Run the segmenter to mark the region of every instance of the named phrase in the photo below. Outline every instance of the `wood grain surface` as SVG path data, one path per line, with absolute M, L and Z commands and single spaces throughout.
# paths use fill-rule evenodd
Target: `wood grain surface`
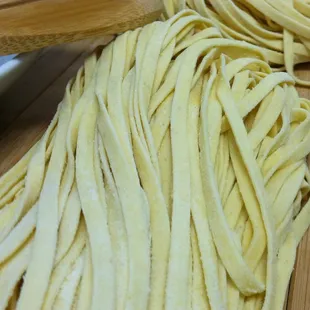
M 94 36 L 120 33 L 130 29 L 133 29 L 153 21 L 159 17 L 162 11 L 162 0 L 39 0 L 35 1 L 11 0 L 0 0 L 0 54 L 9 54 L 18 53 L 67 42 L 71 42 Z
M 17 162 L 34 143 L 41 137 L 52 118 L 56 110 L 58 104 L 62 98 L 66 84 L 76 73 L 93 47 L 89 42 L 81 42 L 47 49 L 27 72 L 4 94 L 0 98 L 0 176 Z M 310 231 L 309 229 L 299 245 L 295 267 L 288 292 L 287 303 L 285 310 L 310 310 Z M 310 80 L 310 65 L 303 65 L 298 70 L 298 76 Z M 310 89 L 304 88 L 299 88 L 299 94 L 310 99 Z
M 295 266 L 291 279 L 291 281 L 288 292 L 287 305 L 286 310 L 310 310 L 310 228 L 304 236 L 299 246 L 296 259 Z M 310 81 L 310 64 L 304 64 L 298 66 L 297 72 L 297 76 Z M 310 89 L 306 88 L 298 87 L 298 91 L 301 96 L 310 99 Z

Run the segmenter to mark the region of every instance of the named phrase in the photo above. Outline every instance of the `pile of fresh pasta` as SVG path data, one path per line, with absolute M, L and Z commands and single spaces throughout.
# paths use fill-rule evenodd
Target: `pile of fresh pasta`
M 203 16 L 212 20 L 220 30 L 223 36 L 227 38 L 245 41 L 258 46 L 262 48 L 266 55 L 267 59 L 275 70 L 285 70 L 292 76 L 299 85 L 310 86 L 310 81 L 300 80 L 294 73 L 294 66 L 301 63 L 305 63 L 310 61 L 310 4 L 308 0 L 163 0 L 165 7 L 165 17 L 170 17 L 180 10 L 187 7 L 197 11 Z
M 247 310 L 251 309 L 282 310 L 295 259 L 297 246 L 310 223 L 310 175 L 306 159 L 310 149 L 310 101 L 299 97 L 294 85 L 294 78 L 283 72 L 274 72 L 268 63 L 268 55 L 265 50 L 250 43 L 225 37 L 218 23 L 191 10 L 183 10 L 166 21 L 159 21 L 120 35 L 99 53 L 91 55 L 66 88 L 64 97 L 44 135 L 19 162 L 0 178 L 0 309 L 37 310 L 76 310 L 127 309 L 140 310 L 177 309 Z

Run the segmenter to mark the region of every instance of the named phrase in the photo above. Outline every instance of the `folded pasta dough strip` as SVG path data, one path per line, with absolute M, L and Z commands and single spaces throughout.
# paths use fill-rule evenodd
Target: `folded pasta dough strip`
M 64 257 L 55 267 L 52 272 L 49 287 L 47 292 L 45 296 L 44 305 L 43 303 L 42 309 L 51 309 L 55 301 L 55 299 L 64 280 L 72 268 L 72 267 L 82 251 L 85 246 L 86 233 L 86 229 L 84 221 L 82 220 L 79 225 L 79 228 L 75 237 L 75 239 L 70 248 L 68 252 Z
M 0 245 L 0 264 L 4 262 L 20 248 L 25 243 L 29 242 L 28 238 L 29 239 L 35 228 L 37 213 L 37 205 L 34 205 L 22 219 L 14 228 L 8 236 Z
M 88 240 L 86 240 L 85 254 L 84 258 L 83 271 L 81 277 L 81 281 L 77 291 L 76 302 L 76 309 L 79 310 L 88 309 L 91 307 L 92 293 L 92 266 L 91 259 L 90 246 Z
M 65 144 L 66 140 L 66 133 L 68 129 L 69 122 L 71 115 L 71 106 L 68 93 L 67 92 L 63 102 L 60 106 L 59 115 L 59 121 L 56 129 L 54 146 L 43 184 L 38 203 L 38 210 L 36 232 L 33 244 L 31 260 L 28 266 L 24 284 L 21 292 L 21 296 L 18 305 L 18 309 L 40 309 L 43 303 L 53 265 L 56 250 L 58 223 L 58 200 L 61 178 L 65 162 L 66 152 Z
M 258 113 L 257 113 L 252 127 L 249 133 L 249 138 L 251 142 L 253 150 L 258 149 L 260 144 L 267 135 L 279 117 L 283 108 L 285 92 L 277 85 L 272 95 L 272 97 L 269 102 L 269 96 L 265 97 L 262 102 L 259 109 Z M 261 110 L 261 106 L 267 102 L 268 106 L 262 114 L 263 115 L 258 115 Z
M 125 72 L 126 59 L 126 55 L 127 51 L 126 49 L 129 33 L 125 33 L 117 38 L 111 47 L 110 55 L 106 57 L 112 57 L 109 61 L 110 68 L 108 73 L 104 73 L 104 81 L 103 76 L 99 79 L 106 85 L 99 86 L 106 88 L 106 99 L 105 103 L 107 107 L 110 117 L 114 124 L 115 128 L 119 135 L 119 138 L 124 146 L 124 150 L 130 158 L 132 155 L 132 149 L 131 151 L 129 132 L 127 129 L 127 123 L 125 115 L 122 92 L 122 83 L 123 79 L 127 72 Z M 107 65 L 102 62 L 101 63 L 106 67 Z M 100 92 L 104 93 L 104 90 L 100 90 Z M 125 95 L 128 97 L 128 94 Z
M 256 163 L 251 155 L 252 150 L 248 149 L 248 145 L 243 142 L 247 140 L 247 135 L 245 130 L 238 121 L 240 117 L 233 104 L 229 104 L 230 93 L 225 75 L 223 57 L 222 60 L 222 77 L 220 80 L 220 86 L 221 92 L 218 92 L 218 95 L 228 118 L 241 155 L 247 168 L 249 175 L 252 180 L 253 187 L 256 193 L 266 232 L 267 238 L 268 257 L 267 272 L 266 295 L 263 309 L 270 309 L 272 296 L 272 289 L 274 281 L 274 274 L 273 265 L 275 257 L 275 242 L 274 229 L 270 220 L 263 191 L 263 180 L 260 180 L 261 176 Z
M 61 260 L 68 250 L 72 243 L 74 239 L 75 235 L 77 231 L 81 213 L 81 204 L 76 184 L 74 184 L 69 195 L 67 203 L 65 207 L 62 219 L 61 219 L 58 231 L 58 236 L 57 249 L 55 259 L 55 265 Z
M 27 167 L 36 148 L 38 143 L 37 143 L 18 161 L 19 162 L 7 172 L 3 175 L 1 176 L 0 181 L 0 195 L 1 201 L 6 193 L 19 181 L 23 178 L 25 177 L 27 171 Z
M 197 237 L 194 227 L 192 223 L 191 230 L 191 239 L 193 267 L 192 275 L 193 279 L 192 279 L 191 302 L 191 306 L 193 310 L 204 309 L 208 310 L 211 309 L 210 306 L 205 285 L 203 270 L 201 262 L 200 255 L 199 247 Z
M 95 168 L 93 163 L 94 153 L 97 151 L 95 143 L 95 134 L 97 118 L 99 107 L 94 93 L 95 87 L 95 77 L 92 81 L 84 94 L 88 99 L 87 112 L 83 114 L 80 125 L 79 130 L 77 146 L 76 169 L 78 190 L 89 236 L 92 259 L 93 275 L 93 296 L 91 309 L 98 309 L 99 305 L 103 306 L 108 309 L 113 309 L 115 302 L 115 277 L 110 236 L 107 224 L 106 207 L 106 202 L 100 195 L 96 178 Z
M 148 205 L 143 196 L 142 190 L 138 181 L 136 168 L 131 157 L 130 152 L 124 152 L 124 145 L 120 145 L 119 137 L 109 116 L 105 103 L 107 99 L 106 90 L 106 81 L 108 77 L 109 69 L 101 68 L 99 63 L 99 71 L 103 72 L 98 81 L 100 88 L 96 89 L 97 96 L 100 106 L 100 111 L 98 121 L 98 127 L 101 137 L 104 141 L 105 146 L 120 199 L 124 216 L 128 239 L 129 271 L 128 296 L 126 302 L 126 306 L 130 309 L 145 309 L 147 302 L 149 287 L 150 257 L 149 240 L 148 231 L 149 221 L 146 217 Z M 108 50 L 106 56 L 111 62 L 111 51 Z M 111 65 L 106 61 L 102 61 L 102 66 Z
M 294 235 L 294 231 L 291 231 L 282 245 L 279 250 L 278 256 L 277 267 L 277 278 L 275 288 L 275 295 L 274 299 L 271 306 L 275 309 L 283 309 L 288 286 L 295 262 L 296 252 L 297 243 Z
M 248 115 L 249 112 L 253 110 L 268 93 L 277 85 L 284 82 L 293 82 L 292 78 L 286 73 L 279 72 L 279 73 L 270 74 L 260 81 L 260 83 L 256 85 L 254 89 L 245 96 L 242 99 L 238 105 L 239 112 L 242 118 Z M 222 122 L 222 131 L 228 130 L 227 118 L 225 117 Z
M 181 64 L 179 71 L 172 102 L 171 119 L 171 134 L 172 156 L 173 190 L 172 195 L 173 195 L 172 202 L 171 247 L 170 249 L 165 308 L 174 309 L 186 309 L 189 297 L 188 292 L 189 278 L 188 269 L 190 250 L 190 199 L 191 195 L 190 186 L 190 181 L 187 176 L 190 174 L 189 155 L 189 149 L 187 141 L 183 141 L 183 137 L 187 135 L 187 114 L 188 112 L 186 104 L 189 98 L 191 85 L 190 83 L 194 73 L 197 55 L 192 55 L 188 50 L 182 55 L 182 61 L 186 66 Z
M 300 165 L 286 180 L 278 194 L 274 202 L 273 207 L 274 216 L 276 228 L 278 228 L 283 220 L 284 220 L 285 216 L 291 207 L 293 203 L 299 189 L 304 178 L 306 168 L 305 165 Z
M 72 268 L 65 279 L 64 280 L 53 305 L 52 309 L 67 310 L 71 310 L 73 306 L 74 302 L 75 293 L 81 277 L 83 266 L 84 250 L 83 250 L 79 257 L 76 260 Z
M 162 42 L 168 29 L 166 24 L 164 28 L 157 25 L 152 35 L 146 46 L 141 37 L 137 45 L 136 64 L 137 70 L 141 70 L 140 74 L 136 74 L 136 80 L 131 80 L 135 85 L 134 94 L 132 99 L 129 104 L 129 112 L 130 124 L 134 154 L 139 175 L 149 203 L 150 211 L 150 225 L 152 237 L 152 244 L 151 253 L 152 257 L 151 274 L 151 291 L 148 305 L 149 309 L 157 309 L 163 307 L 168 259 L 170 240 L 170 229 L 168 213 L 166 203 L 160 185 L 160 179 L 157 156 L 147 118 L 147 103 L 151 95 L 147 91 L 151 92 L 152 82 L 147 80 L 155 76 L 155 67 L 158 59 L 161 46 L 158 42 Z M 148 63 L 148 79 L 143 74 L 141 69 L 143 64 L 138 60 L 144 58 L 138 56 L 144 52 L 144 57 L 154 60 Z M 155 42 L 158 44 L 158 48 L 153 47 Z
M 261 294 L 251 296 L 246 298 L 244 308 L 247 309 L 253 309 L 257 308 L 262 309 L 264 302 L 265 297 L 265 293 L 261 293 Z M 267 256 L 265 251 L 255 271 L 255 274 L 258 279 L 263 282 L 266 282 L 266 272 Z M 275 285 L 276 288 L 278 278 L 276 278 Z
M 66 145 L 67 155 L 66 166 L 63 175 L 60 187 L 59 207 L 58 208 L 59 213 L 58 216 L 60 222 L 62 219 L 63 213 L 69 198 L 71 198 L 70 205 L 69 210 L 72 210 L 74 200 L 72 203 L 72 197 L 76 198 L 76 189 L 72 188 L 75 176 L 75 155 L 77 143 L 78 130 L 84 108 L 87 103 L 87 96 L 82 96 L 83 93 L 87 88 L 90 83 L 90 77 L 94 74 L 94 70 L 96 62 L 96 58 L 94 55 L 86 60 L 84 66 L 79 70 L 75 79 L 70 89 L 70 102 L 73 108 L 66 138 Z M 65 253 L 60 252 L 64 250 L 61 244 L 56 255 L 56 263 L 60 260 L 60 256 Z M 66 228 L 65 225 L 60 223 L 60 236 L 58 242 L 62 239 L 62 230 Z M 66 218 L 62 221 L 66 222 L 71 215 L 68 210 L 66 213 Z M 75 222 L 77 226 L 79 222 Z M 71 239 L 74 235 L 71 234 Z M 73 209 L 77 211 L 77 208 Z M 73 196 L 72 190 L 74 194 Z
M 15 287 L 21 278 L 22 278 L 23 274 L 27 268 L 30 259 L 31 253 L 31 249 L 33 242 L 33 237 L 32 240 L 29 242 L 16 253 L 13 258 L 4 264 L 1 265 L 0 272 L 0 292 L 1 296 L 0 301 L 0 309 L 5 310 L 10 298 L 14 291 Z
M 250 178 L 243 163 L 235 141 L 231 134 L 230 137 L 230 153 L 240 191 L 243 198 L 245 208 L 246 208 L 249 218 L 254 229 L 250 245 L 246 252 L 244 256 L 248 266 L 254 271 L 265 249 L 266 245 L 266 235 L 263 221 L 262 217 L 260 213 L 260 208 L 259 203 L 255 195 L 251 179 Z
M 165 105 L 169 105 L 170 99 L 168 99 L 168 95 L 173 92 L 175 83 L 177 78 L 178 71 L 181 63 L 180 62 L 180 58 L 177 58 L 177 59 L 173 61 L 167 73 L 167 77 L 163 82 L 162 84 L 154 94 L 152 97 L 151 102 L 149 106 L 149 118 L 151 118 L 154 113 L 159 107 L 160 106 Z
M 231 191 L 227 199 L 224 197 L 228 195 L 226 193 L 222 200 L 224 203 L 224 213 L 226 217 L 229 227 L 234 231 L 236 244 L 241 250 L 241 242 L 237 239 L 239 230 L 243 232 L 245 224 L 245 222 L 248 216 L 243 206 L 243 202 L 238 186 L 236 182 L 232 188 L 232 185 L 235 180 L 235 175 L 232 166 L 231 162 L 229 162 L 228 174 L 230 177 L 231 183 L 226 181 L 225 186 L 231 189 Z M 229 310 L 233 309 L 237 309 L 239 298 L 239 291 L 229 276 L 227 282 L 227 307 Z M 243 214 L 245 218 L 243 224 L 238 223 L 241 219 Z M 242 224 L 243 225 L 243 231 L 242 229 Z
M 4 231 L 7 226 L 13 218 L 14 217 L 14 213 L 18 206 L 19 198 L 21 197 L 17 197 L 15 200 L 10 203 L 6 204 L 6 206 L 0 210 L 0 231 Z
M 161 180 L 163 194 L 166 202 L 169 219 L 170 221 L 172 214 L 172 194 L 171 196 L 172 190 L 172 171 L 171 138 L 171 134 L 169 129 L 168 129 L 165 134 L 163 138 L 163 140 L 158 150 L 158 155 L 159 165 Z
M 151 128 L 154 141 L 154 146 L 158 152 L 163 142 L 164 138 L 166 134 L 169 129 L 170 122 L 171 108 L 172 103 L 173 93 L 169 95 L 168 95 L 166 99 L 161 103 L 153 115 L 151 121 Z
M 139 70 L 136 81 L 138 89 L 137 96 L 135 100 L 137 103 L 137 107 L 140 112 L 141 124 L 143 128 L 144 136 L 152 163 L 157 174 L 159 174 L 158 160 L 156 152 L 156 147 L 154 144 L 154 136 L 148 122 L 149 107 L 151 102 L 151 95 L 157 90 L 155 87 L 156 78 L 159 76 L 163 77 L 166 68 L 157 67 L 160 64 L 167 63 L 167 60 L 171 60 L 173 50 L 170 51 L 170 44 L 167 46 L 163 46 L 164 42 L 168 33 L 170 24 L 164 25 L 161 23 L 157 23 L 152 36 L 145 48 L 145 53 L 143 57 L 139 55 L 143 53 L 143 49 L 139 49 L 139 45 L 137 46 L 136 63 L 137 70 Z M 148 73 L 143 69 L 146 65 L 149 68 Z M 176 41 L 172 40 L 173 47 Z M 140 123 L 137 118 L 137 126 Z M 164 72 L 158 72 L 162 69 Z M 168 53 L 166 53 L 166 49 L 168 49 Z M 139 61 L 140 57 L 143 61 Z
M 281 169 L 277 170 L 266 184 L 266 190 L 268 194 L 268 198 L 270 202 L 271 205 L 273 205 L 283 185 L 290 176 L 297 169 L 302 165 L 302 161 L 299 161 Z
M 96 58 L 93 56 L 88 58 L 85 62 L 84 66 L 78 72 L 74 82 L 72 80 L 72 85 L 70 89 L 70 102 L 72 106 L 72 114 L 68 128 L 68 131 L 66 137 L 66 148 L 67 152 L 66 165 L 63 175 L 60 187 L 59 199 L 58 216 L 59 221 L 61 221 L 66 203 L 70 194 L 71 189 L 74 181 L 75 173 L 75 153 L 77 144 L 78 128 L 79 124 L 81 120 L 82 114 L 84 108 L 87 103 L 87 98 L 82 96 L 83 93 L 87 88 L 90 82 L 89 81 L 91 75 L 94 74 L 94 67 L 96 63 Z M 57 257 L 57 261 L 60 259 Z
M 198 242 L 199 248 L 198 247 L 202 266 L 204 282 L 207 290 L 209 303 L 213 307 L 217 309 L 223 309 L 225 308 L 220 289 L 220 283 L 218 273 L 218 263 L 217 255 L 208 223 L 208 219 L 206 209 L 206 202 L 203 195 L 203 189 L 201 181 L 201 177 L 199 163 L 199 142 L 198 140 L 199 126 L 200 99 L 204 82 L 200 79 L 190 94 L 188 112 L 188 136 L 189 146 L 190 166 L 191 170 L 190 174 L 191 182 L 191 211 L 195 228 L 191 229 L 191 234 L 196 234 L 191 237 L 192 242 Z M 192 244 L 193 248 L 193 258 L 195 264 L 195 252 L 195 244 Z M 197 239 L 197 241 L 192 238 Z
M 10 191 L 6 193 L 4 197 L 1 199 L 0 200 L 0 211 L 1 213 L 1 209 L 7 204 L 11 202 L 13 201 L 11 200 L 15 200 L 16 196 L 17 196 L 21 193 L 23 189 L 25 184 L 24 179 L 22 179 L 11 188 Z
M 116 186 L 110 167 L 105 149 L 101 137 L 98 136 L 98 147 L 101 164 L 101 168 L 103 172 L 104 178 L 105 188 L 107 203 L 107 208 L 109 223 L 109 227 L 115 263 L 116 277 L 116 309 L 122 309 L 125 307 L 128 283 L 127 285 L 128 277 L 128 251 L 127 238 L 124 220 L 121 205 Z
M 201 115 L 202 126 L 201 130 L 202 136 L 202 159 L 201 163 L 202 177 L 204 183 L 206 200 L 208 201 L 207 207 L 210 224 L 217 250 L 228 272 L 238 287 L 242 292 L 247 294 L 263 290 L 263 287 L 261 283 L 257 282 L 253 274 L 245 263 L 239 252 L 235 247 L 235 242 L 231 235 L 230 230 L 225 219 L 221 204 L 220 198 L 215 179 L 212 162 L 210 156 L 210 147 L 208 133 L 208 111 L 206 107 L 209 95 L 217 74 L 215 66 L 212 66 L 211 76 L 205 90 Z
M 75 79 L 72 83 L 70 97 L 72 108 L 72 114 L 68 128 L 68 131 L 66 137 L 66 148 L 67 152 L 66 165 L 63 175 L 60 187 L 59 200 L 59 212 L 58 217 L 60 222 L 63 215 L 64 209 L 68 199 L 73 185 L 75 174 L 75 160 L 74 153 L 76 150 L 78 130 L 78 127 L 85 102 L 81 96 L 83 92 L 88 86 L 89 81 L 85 80 L 83 86 L 82 84 L 83 70 L 85 75 L 89 75 L 93 74 L 93 68 L 96 61 L 94 57 L 89 57 L 86 61 L 84 67 L 79 70 Z

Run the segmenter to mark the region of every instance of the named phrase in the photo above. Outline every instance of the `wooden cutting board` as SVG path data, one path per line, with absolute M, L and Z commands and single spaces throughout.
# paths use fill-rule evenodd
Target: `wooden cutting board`
M 20 53 L 67 42 L 72 42 L 91 37 L 121 33 L 131 29 L 134 29 L 158 19 L 162 12 L 163 4 L 161 0 L 0 0 L 0 54 L 7 54 Z
M 71 77 L 73 77 L 93 47 L 86 41 L 47 49 L 26 73 L 4 94 L 0 98 L 0 176 L 16 163 L 22 156 L 41 136 L 55 113 L 58 104 L 62 98 L 66 84 Z M 310 310 L 310 229 L 303 238 L 298 250 L 297 258 L 295 267 L 288 293 L 286 310 Z M 310 64 L 301 66 L 298 71 L 298 76 L 310 81 Z M 302 88 L 298 88 L 301 95 L 310 99 L 310 89 Z

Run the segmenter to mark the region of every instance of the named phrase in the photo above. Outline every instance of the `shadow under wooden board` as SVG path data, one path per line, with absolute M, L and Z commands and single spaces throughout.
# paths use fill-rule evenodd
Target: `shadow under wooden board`
M 56 110 L 58 104 L 61 100 L 67 83 L 76 73 L 89 53 L 89 46 L 82 43 L 76 43 L 72 44 L 48 49 L 12 88 L 0 97 L 0 176 L 17 162 L 36 141 L 41 137 L 53 116 Z M 299 245 L 295 267 L 288 292 L 286 310 L 310 310 L 310 231 L 309 229 Z M 310 80 L 310 64 L 299 67 L 297 71 L 297 75 L 304 79 Z M 300 95 L 310 99 L 310 89 L 306 88 L 298 88 Z M 57 58 L 57 65 L 52 59 Z

